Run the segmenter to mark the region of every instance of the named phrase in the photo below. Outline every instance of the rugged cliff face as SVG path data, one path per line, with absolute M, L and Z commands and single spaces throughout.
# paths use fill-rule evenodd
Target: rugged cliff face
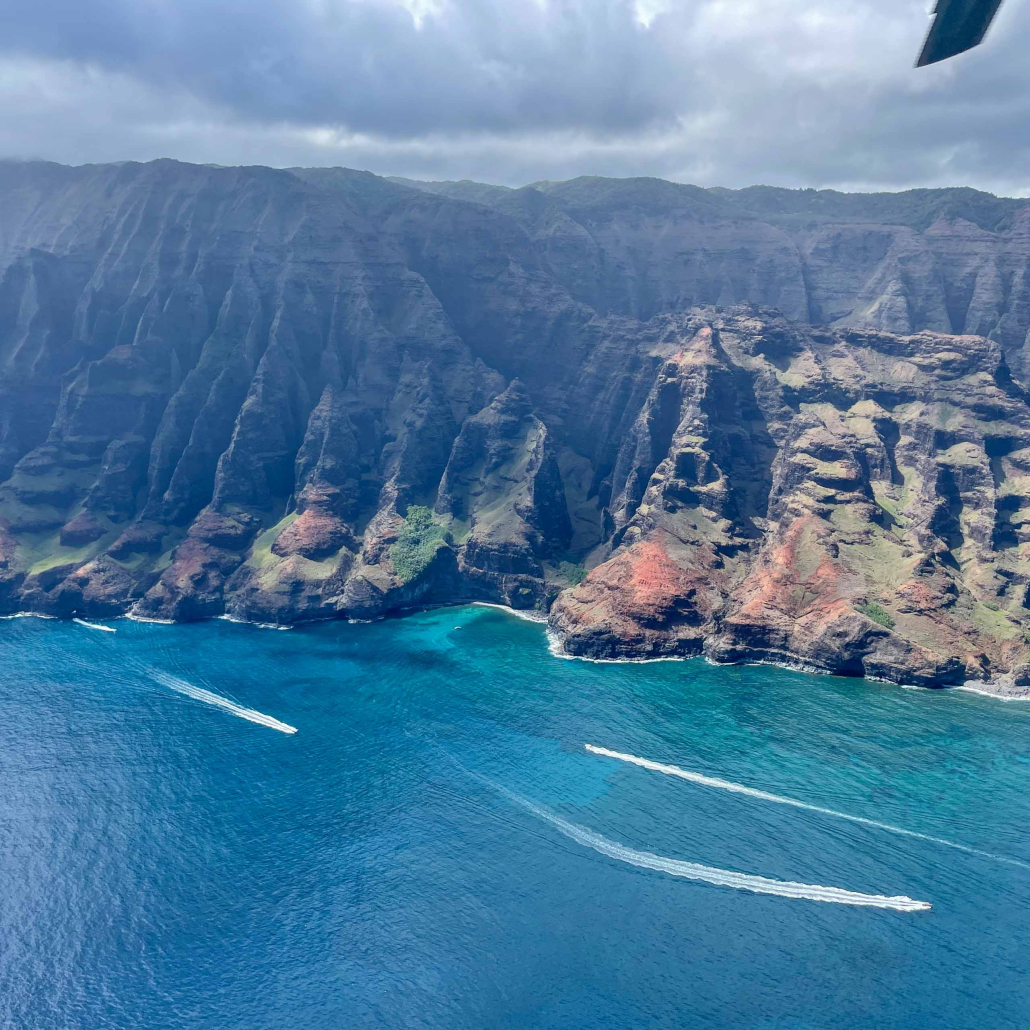
M 893 336 L 866 330 L 803 329 L 777 320 L 741 314 L 670 321 L 654 353 L 663 360 L 614 466 L 612 555 L 578 586 L 561 594 L 550 615 L 570 652 L 588 655 L 659 655 L 703 652 L 718 660 L 804 661 L 818 668 L 926 684 L 955 682 L 1020 669 L 1027 658 L 1026 627 L 1030 413 L 1023 388 L 1012 381 L 997 345 L 978 337 Z
M 569 652 L 597 657 L 707 654 L 718 660 L 774 660 L 925 684 L 1029 679 L 1030 405 L 1018 379 L 1030 353 L 1030 204 L 958 190 L 868 197 L 774 190 L 708 191 L 651 180 L 582 180 L 510 190 L 466 184 L 409 184 L 343 170 L 222 169 L 166 162 L 78 168 L 0 163 L 0 610 L 185 619 L 223 614 L 277 624 L 324 617 L 368 618 L 415 604 L 479 598 L 542 611 Z

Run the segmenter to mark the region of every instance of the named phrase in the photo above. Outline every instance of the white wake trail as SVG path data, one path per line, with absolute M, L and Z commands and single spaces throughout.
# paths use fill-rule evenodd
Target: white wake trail
M 189 697 L 222 708 L 236 716 L 287 734 L 293 734 L 297 732 L 296 728 L 255 710 L 244 707 L 205 689 L 196 686 L 171 674 L 155 669 L 148 669 L 149 675 L 157 682 Z
M 436 745 L 432 745 L 438 752 L 456 765 L 463 773 L 501 794 L 520 807 L 554 827 L 571 840 L 616 860 L 635 866 L 689 879 L 751 892 L 830 903 L 904 911 L 925 911 L 931 909 L 931 904 L 904 896 L 871 895 L 833 887 L 777 880 L 660 856 L 626 847 L 586 828 L 573 823 L 522 797 L 483 775 L 469 769 L 450 753 Z
M 553 826 L 569 839 L 611 858 L 635 866 L 689 879 L 751 892 L 798 899 L 909 912 L 930 910 L 931 904 L 904 896 L 871 895 L 834 887 L 777 880 L 660 856 L 624 846 L 590 830 L 570 822 L 496 784 L 491 784 L 524 809 Z
M 614 759 L 701 785 L 744 795 L 764 801 L 785 805 L 837 818 L 900 835 L 931 842 L 970 854 L 1030 869 L 1028 864 L 1016 859 L 992 853 L 945 839 L 805 802 L 718 778 L 683 769 L 677 766 L 657 762 L 636 756 L 585 743 L 584 748 L 593 754 Z
M 90 622 L 80 618 L 73 618 L 72 621 L 77 624 L 90 629 L 113 633 L 117 631 L 116 628 Z

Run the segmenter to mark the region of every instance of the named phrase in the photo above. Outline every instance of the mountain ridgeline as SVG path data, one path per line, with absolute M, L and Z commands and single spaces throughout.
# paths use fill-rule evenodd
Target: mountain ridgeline
M 366 619 L 414 605 L 481 599 L 548 614 L 553 636 L 568 653 L 592 657 L 708 656 L 717 661 L 774 661 L 931 686 L 978 680 L 1018 693 L 1030 680 L 1030 400 L 1021 382 L 1030 371 L 1030 203 L 956 189 L 869 195 L 771 189 L 707 190 L 655 180 L 580 179 L 513 190 L 473 183 L 418 183 L 340 169 L 221 168 L 163 161 L 73 168 L 41 163 L 0 163 L 0 612 L 184 620 L 223 615 L 278 625 L 331 617 Z

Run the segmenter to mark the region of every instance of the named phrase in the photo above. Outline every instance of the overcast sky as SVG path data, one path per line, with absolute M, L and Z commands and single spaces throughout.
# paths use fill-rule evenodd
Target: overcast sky
M 1009 196 L 1030 194 L 1030 0 L 1006 0 L 984 46 L 946 63 L 919 71 L 912 67 L 929 23 L 926 0 L 210 0 L 10 0 L 0 4 L 0 157 L 41 157 L 71 163 L 167 157 L 224 164 L 341 165 L 421 178 L 470 178 L 513 185 L 584 174 L 651 175 L 704 185 L 766 184 L 864 189 L 968 184 Z

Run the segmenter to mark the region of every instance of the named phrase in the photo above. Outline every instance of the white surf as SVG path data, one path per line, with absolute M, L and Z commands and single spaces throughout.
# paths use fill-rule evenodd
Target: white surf
M 296 728 L 258 711 L 240 705 L 230 700 L 205 689 L 196 686 L 171 674 L 151 668 L 148 673 L 157 682 L 191 698 L 219 707 L 243 719 L 292 735 L 297 732 Z
M 760 800 L 789 806 L 837 818 L 900 835 L 927 841 L 981 857 L 1029 868 L 1027 864 L 1017 859 L 1002 856 L 945 839 L 794 799 L 718 778 L 683 769 L 677 766 L 657 762 L 636 756 L 585 743 L 584 748 L 593 754 L 614 759 L 701 785 L 740 794 Z
M 1013 695 L 1001 693 L 991 690 L 983 689 L 967 684 L 951 688 L 957 691 L 962 691 L 992 698 L 1005 702 L 1030 702 L 1030 694 Z

